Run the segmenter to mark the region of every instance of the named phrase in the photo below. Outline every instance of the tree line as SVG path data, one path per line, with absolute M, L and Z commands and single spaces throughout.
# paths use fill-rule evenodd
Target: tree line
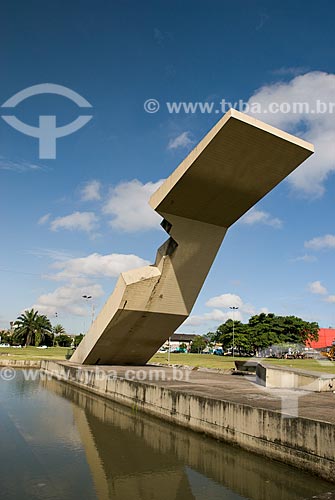
M 77 346 L 83 338 L 82 334 L 78 335 L 73 338 L 66 334 L 64 327 L 60 324 L 53 326 L 47 316 L 39 313 L 33 309 L 24 311 L 17 319 L 14 323 L 12 331 L 2 332 L 1 335 L 1 342 L 10 344 L 10 345 L 33 346 L 40 346 L 44 345 L 48 347 L 57 345 L 61 347 L 71 347 L 72 345 Z
M 201 350 L 209 343 L 220 344 L 224 350 L 232 349 L 233 345 L 233 330 L 234 332 L 234 345 L 239 354 L 246 354 L 255 355 L 259 352 L 278 344 L 301 344 L 305 345 L 314 340 L 318 340 L 319 326 L 317 322 L 309 322 L 295 316 L 278 316 L 272 313 L 263 313 L 252 316 L 247 323 L 243 323 L 229 319 L 218 327 L 215 332 L 210 332 L 206 335 L 193 340 L 193 352 Z

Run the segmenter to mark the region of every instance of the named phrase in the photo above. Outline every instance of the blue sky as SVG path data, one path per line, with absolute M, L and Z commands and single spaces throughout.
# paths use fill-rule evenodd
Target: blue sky
M 270 102 L 335 102 L 334 32 L 333 23 L 334 5 L 329 0 L 316 3 L 295 2 L 159 1 L 33 2 L 4 2 L 2 25 L 0 103 L 33 84 L 51 83 L 69 87 L 91 103 L 93 119 L 79 131 L 57 140 L 57 159 L 39 159 L 37 139 L 21 134 L 0 119 L 0 194 L 1 220 L 0 272 L 1 286 L 0 327 L 5 327 L 24 309 L 34 305 L 74 333 L 88 328 L 90 308 L 81 297 L 90 294 L 98 311 L 112 290 L 119 272 L 154 260 L 157 247 L 165 240 L 165 234 L 159 227 L 159 220 L 146 205 L 146 200 L 161 180 L 167 177 L 185 156 L 222 115 L 215 113 L 169 113 L 165 102 L 206 102 L 235 101 L 258 102 L 265 106 Z M 180 331 L 204 333 L 215 328 L 229 317 L 229 305 L 238 305 L 241 319 L 263 310 L 283 314 L 295 314 L 326 327 L 335 324 L 335 286 L 333 274 L 335 249 L 334 206 L 335 136 L 333 112 L 323 113 L 291 113 L 261 114 L 257 117 L 316 143 L 316 153 L 290 179 L 279 186 L 229 231 L 190 318 Z M 37 126 L 40 115 L 57 115 L 57 125 L 64 125 L 86 112 L 64 97 L 46 94 L 32 97 L 20 103 L 12 113 L 22 121 Z M 144 102 L 148 99 L 158 99 L 161 108 L 155 113 L 145 113 Z

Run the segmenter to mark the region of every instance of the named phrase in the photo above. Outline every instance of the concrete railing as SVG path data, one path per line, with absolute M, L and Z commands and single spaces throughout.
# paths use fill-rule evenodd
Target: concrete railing
M 274 388 L 297 389 L 314 392 L 330 392 L 335 390 L 335 375 L 324 373 L 305 371 L 283 367 L 279 367 L 258 363 L 256 370 L 256 382 L 261 385 L 268 388 Z

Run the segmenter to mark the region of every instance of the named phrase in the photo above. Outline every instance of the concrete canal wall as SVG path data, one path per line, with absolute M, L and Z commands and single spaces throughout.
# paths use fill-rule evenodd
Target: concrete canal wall
M 239 446 L 244 449 L 294 466 L 317 475 L 327 480 L 335 482 L 334 472 L 335 468 L 335 423 L 298 417 L 284 418 L 281 412 L 252 406 L 227 400 L 215 399 L 211 397 L 179 391 L 175 388 L 171 388 L 153 383 L 142 382 L 120 378 L 97 377 L 93 369 L 49 361 L 42 361 L 41 370 L 51 376 L 117 402 L 187 428 Z
M 18 360 L 0 358 L 0 367 L 24 368 L 40 368 L 41 366 L 41 360 Z

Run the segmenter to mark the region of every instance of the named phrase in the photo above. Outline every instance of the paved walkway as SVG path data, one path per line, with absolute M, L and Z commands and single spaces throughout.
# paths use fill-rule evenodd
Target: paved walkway
M 115 374 L 119 377 L 170 388 L 185 393 L 198 395 L 214 399 L 230 401 L 259 408 L 276 410 L 288 415 L 303 417 L 335 424 L 335 396 L 334 392 L 313 393 L 300 390 L 276 389 L 263 388 L 255 383 L 255 376 L 243 376 L 215 373 L 208 371 L 183 369 L 154 365 L 138 366 L 81 366 L 82 370 L 101 370 Z M 79 366 L 68 362 L 62 364 L 69 366 Z

